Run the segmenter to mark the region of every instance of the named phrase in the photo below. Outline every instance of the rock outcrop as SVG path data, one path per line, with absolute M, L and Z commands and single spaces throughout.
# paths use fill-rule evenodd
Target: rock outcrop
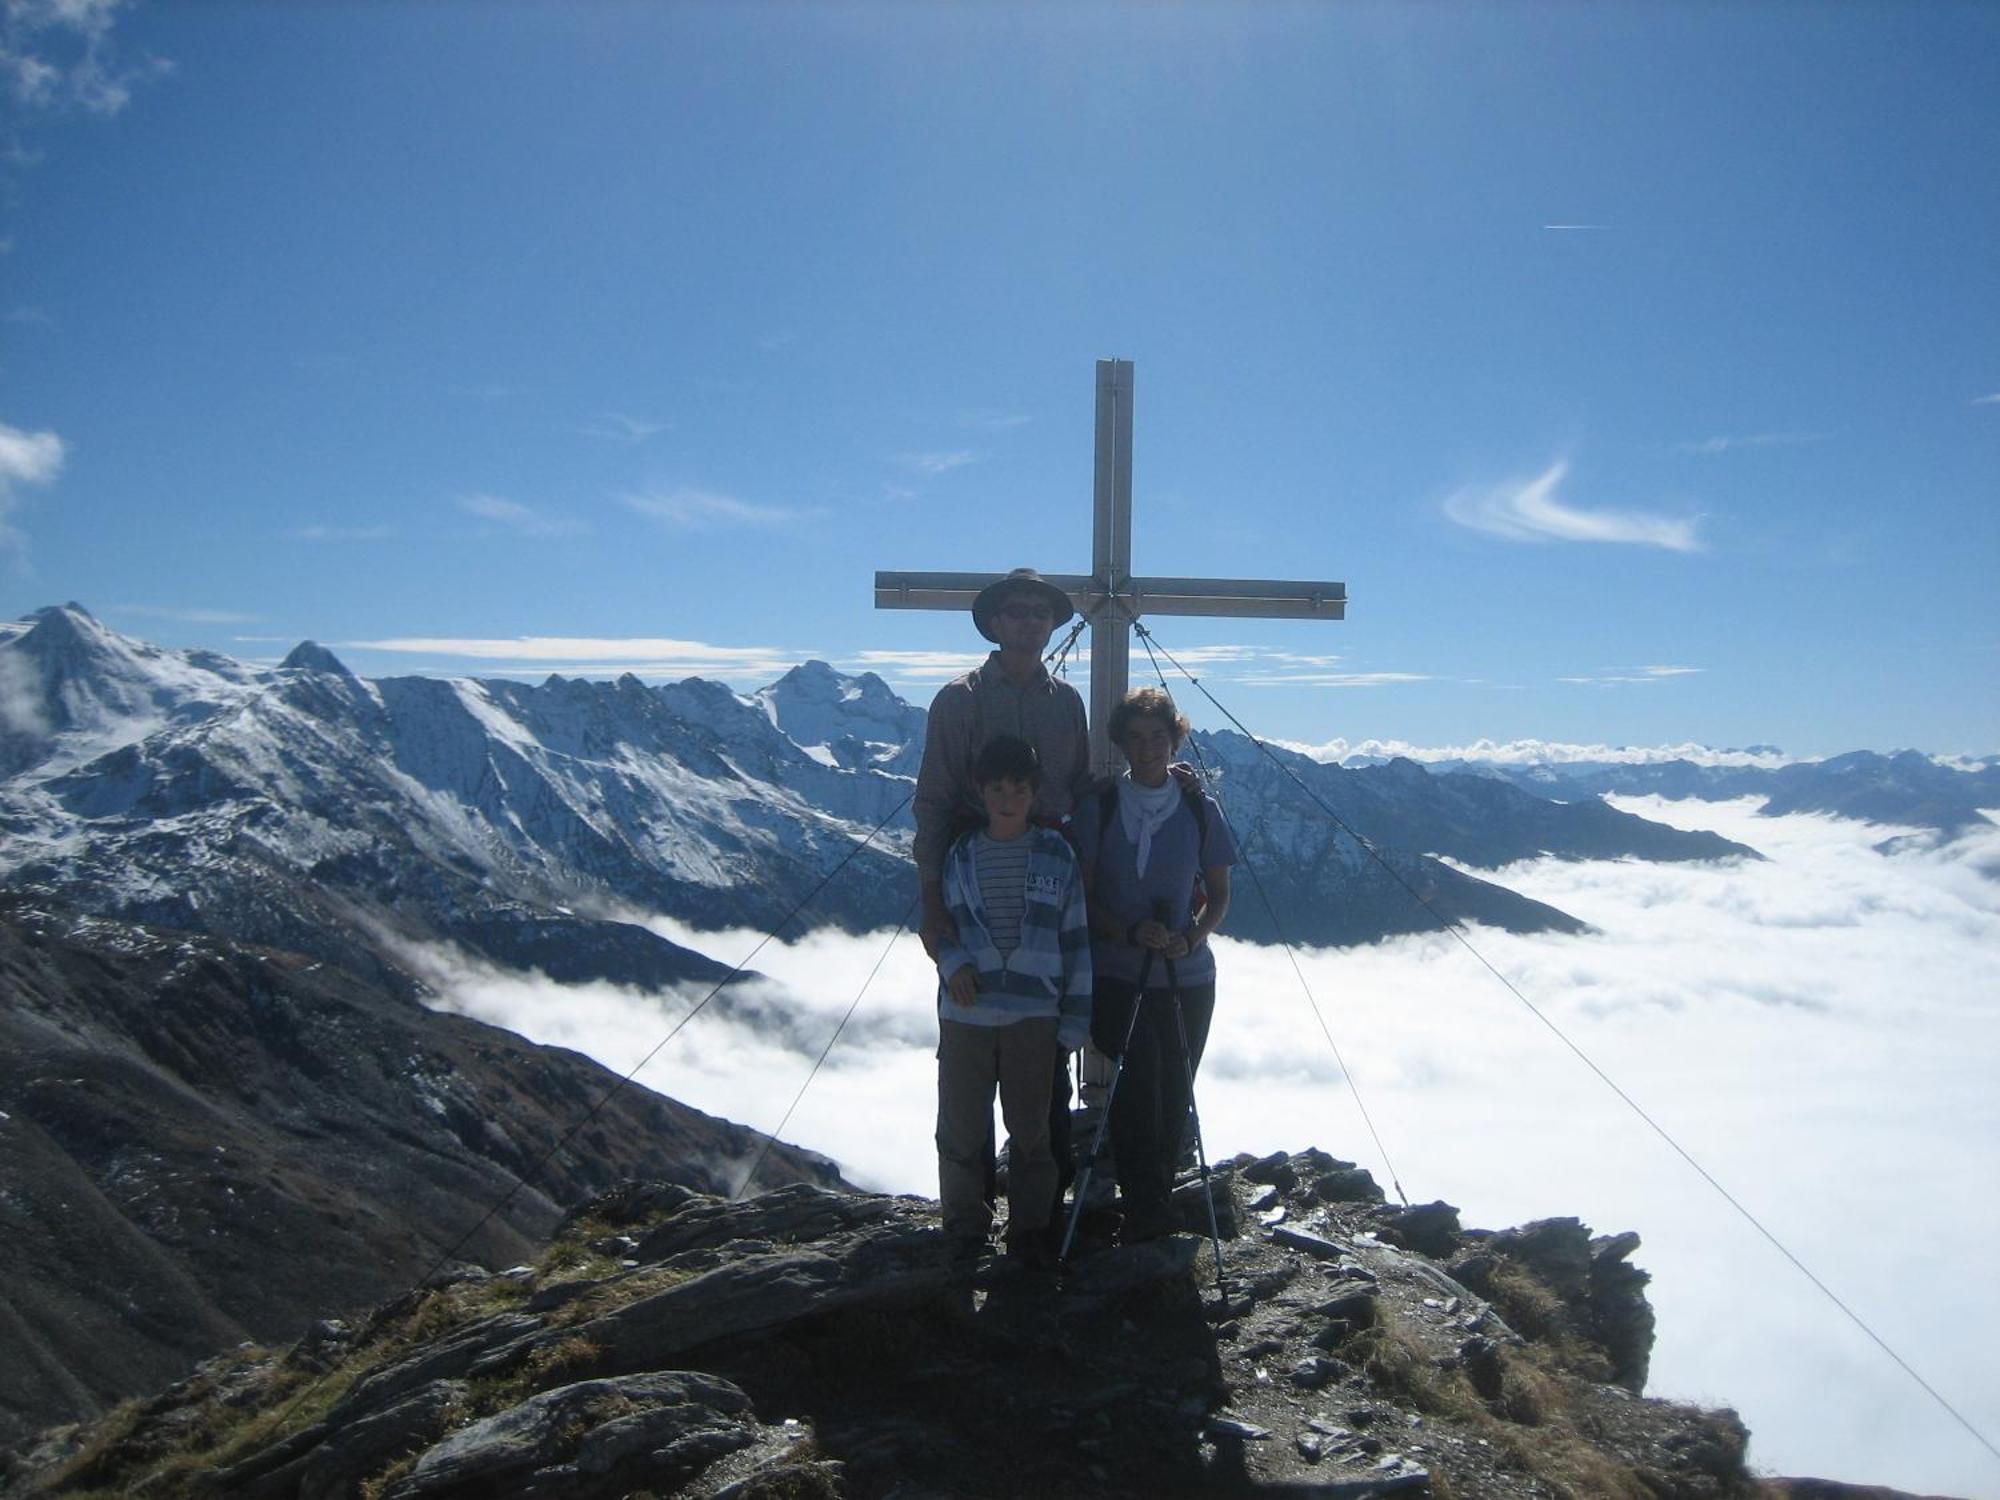
M 285 1351 L 245 1349 L 96 1427 L 52 1432 L 15 1465 L 9 1497 L 133 1489 L 159 1496 L 225 1494 L 259 1500 L 470 1500 L 470 1496 L 597 1500 L 620 1496 L 797 1497 L 1242 1494 L 1671 1500 L 1760 1494 L 1743 1465 L 1747 1434 L 1735 1415 L 1644 1399 L 1643 1272 L 1619 1276 L 1636 1237 L 1601 1237 L 1561 1219 L 1499 1233 L 1460 1230 L 1450 1206 L 1391 1207 L 1353 1164 L 1308 1152 L 1227 1164 L 1177 1196 L 1188 1232 L 1124 1249 L 1083 1240 L 1060 1278 L 998 1261 L 954 1264 L 930 1202 L 797 1185 L 737 1203 L 670 1186 L 621 1186 L 572 1214 L 536 1266 L 461 1278 L 400 1297 L 354 1328 L 326 1323 Z M 1215 1267 L 1206 1195 L 1227 1235 Z

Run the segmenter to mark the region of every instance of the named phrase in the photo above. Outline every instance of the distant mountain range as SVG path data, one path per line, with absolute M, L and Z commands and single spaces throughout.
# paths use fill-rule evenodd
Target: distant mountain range
M 1755 746 L 1746 750 L 1703 755 L 1626 752 L 1621 758 L 1594 758 L 1588 754 L 1431 757 L 1420 763 L 1434 775 L 1461 773 L 1500 780 L 1540 796 L 1566 799 L 1617 794 L 1714 801 L 1753 797 L 1765 799 L 1760 816 L 1810 812 L 1956 834 L 1991 821 L 1985 810 L 2000 808 L 2000 755 L 1945 760 L 1910 749 L 1886 753 L 1861 750 L 1821 759 L 1789 759 L 1772 746 Z M 1387 757 L 1359 754 L 1342 756 L 1335 763 L 1348 769 L 1385 765 Z
M 1646 764 L 1593 764 L 1586 762 L 1538 766 L 1468 765 L 1463 769 L 1546 796 L 1595 797 L 1608 793 L 1716 800 L 1755 797 L 1767 799 L 1760 811 L 1765 817 L 1810 811 L 1876 823 L 1905 825 L 1952 835 L 1991 821 L 1983 810 L 2000 808 L 2000 758 L 1990 758 L 1961 767 L 1946 765 L 1920 752 L 1905 750 L 1887 754 L 1863 751 L 1775 767 L 1701 765 L 1684 759 Z
M 888 823 L 795 920 L 874 928 L 899 922 L 912 899 L 907 806 L 926 717 L 871 674 L 851 677 L 811 661 L 749 697 L 700 678 L 650 688 L 630 675 L 615 681 L 356 678 L 332 653 L 308 641 L 271 669 L 130 640 L 73 605 L 45 609 L 0 631 L 0 882 L 89 911 L 312 954 L 366 974 L 384 966 L 385 939 L 445 940 L 502 965 L 647 985 L 712 976 L 713 964 L 640 925 L 658 914 L 701 928 L 780 923 L 884 820 Z M 1711 859 L 1752 853 L 1709 834 L 1675 831 L 1588 801 L 1566 804 L 1471 776 L 1433 775 L 1408 762 L 1353 772 L 1274 752 L 1356 831 L 1381 847 L 1392 876 L 1244 739 L 1222 733 L 1201 741 L 1276 913 L 1246 899 L 1231 920 L 1236 935 L 1346 944 L 1433 925 L 1405 887 L 1421 890 L 1440 916 L 1521 930 L 1578 930 L 1576 919 L 1445 863 L 1492 869 L 1527 856 Z

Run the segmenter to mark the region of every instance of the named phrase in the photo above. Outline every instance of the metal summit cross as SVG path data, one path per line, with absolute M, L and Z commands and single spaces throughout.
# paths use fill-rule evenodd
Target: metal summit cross
M 1343 619 L 1346 599 L 1344 583 L 1174 578 L 1135 578 L 1130 575 L 1133 367 L 1129 360 L 1097 361 L 1093 554 L 1090 575 L 1044 574 L 1046 580 L 1069 594 L 1075 607 L 1089 622 L 1091 639 L 1089 718 L 1093 765 L 1100 773 L 1112 770 L 1117 759 L 1105 734 L 1111 710 L 1124 695 L 1129 681 L 1130 626 L 1144 615 Z M 966 610 L 981 589 L 1005 576 L 1001 573 L 923 573 L 878 571 L 875 576 L 876 608 Z

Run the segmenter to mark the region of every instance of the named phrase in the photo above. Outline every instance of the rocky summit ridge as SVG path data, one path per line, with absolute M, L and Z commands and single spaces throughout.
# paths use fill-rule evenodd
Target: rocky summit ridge
M 1736 1416 L 1641 1395 L 1653 1326 L 1633 1234 L 1597 1236 L 1571 1218 L 1491 1232 L 1463 1228 L 1450 1205 L 1388 1206 L 1367 1173 L 1318 1151 L 1234 1160 L 1176 1193 L 1185 1232 L 1128 1248 L 1085 1242 L 1061 1278 L 996 1260 L 954 1263 L 930 1201 L 797 1184 L 738 1202 L 664 1184 L 625 1183 L 573 1210 L 539 1259 L 493 1273 L 461 1266 L 351 1322 L 324 1321 L 288 1348 L 244 1347 L 95 1425 L 49 1432 L 0 1479 L 0 1495 L 238 1496 L 253 1500 L 689 1497 L 753 1500 L 944 1496 L 1432 1496 L 1455 1500 L 1719 1500 L 1723 1497 L 1885 1495 L 1816 1481 L 1758 1480 L 1744 1466 L 1748 1435 Z M 1211 1260 L 1205 1194 L 1225 1236 L 1221 1276 Z

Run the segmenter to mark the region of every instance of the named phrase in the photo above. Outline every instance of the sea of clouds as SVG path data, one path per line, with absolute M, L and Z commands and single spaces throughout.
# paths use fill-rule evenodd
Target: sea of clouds
M 1527 999 L 1519 999 L 1445 934 L 1300 955 L 1217 939 L 1221 979 L 1216 1023 L 1197 1093 L 1209 1157 L 1319 1146 L 1401 1184 L 1411 1201 L 1450 1200 L 1468 1225 L 1495 1228 L 1555 1214 L 1581 1217 L 1597 1231 L 1639 1230 L 1660 1324 L 1649 1393 L 1735 1406 L 1754 1430 L 1753 1464 L 1770 1471 L 1969 1496 L 2000 1497 L 2000 1464 L 1575 1054 L 1578 1048 L 1901 1357 L 1988 1436 L 2000 1431 L 2000 1385 L 1991 1380 L 1997 1306 L 1984 1269 L 2000 1225 L 2000 827 L 1945 844 L 1908 831 L 1814 816 L 1759 819 L 1754 801 L 1718 804 L 1622 798 L 1625 810 L 1750 843 L 1768 862 L 1694 866 L 1536 860 L 1498 872 L 1500 882 L 1587 919 L 1597 931 L 1578 938 L 1471 930 L 1471 942 Z M 913 938 L 820 934 L 764 946 L 751 961 L 790 1023 L 761 1029 L 710 1005 L 639 1071 L 648 1087 L 829 1154 L 856 1183 L 887 1190 L 934 1193 L 933 976 Z M 429 954 L 442 1005 L 593 1056 L 622 1073 L 638 1065 L 702 995 L 648 995 L 609 985 L 561 986 Z M 699 933 L 660 921 L 660 932 L 732 963 L 749 955 L 761 933 Z M 804 1097 L 798 1092 L 851 1006 L 853 1013 Z M 1352 1073 L 1337 1066 L 1322 1021 Z

